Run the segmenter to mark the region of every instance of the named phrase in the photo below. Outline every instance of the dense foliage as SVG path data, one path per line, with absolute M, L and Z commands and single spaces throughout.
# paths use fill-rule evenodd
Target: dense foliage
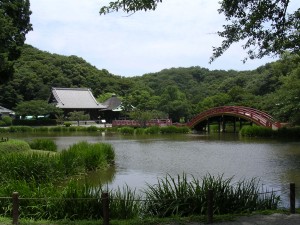
M 288 7 L 291 1 L 285 0 L 248 0 L 240 1 L 224 0 L 219 3 L 221 4 L 219 13 L 224 14 L 227 22 L 223 27 L 223 31 L 218 32 L 218 35 L 224 39 L 221 46 L 214 49 L 212 60 L 221 55 L 234 43 L 241 41 L 244 41 L 243 49 L 247 49 L 248 56 L 244 60 L 248 58 L 252 59 L 257 58 L 261 58 L 268 55 L 280 55 L 286 51 L 299 54 L 300 38 L 299 34 L 300 22 L 300 8 L 292 12 L 289 12 Z
M 10 78 L 13 74 L 13 64 L 15 59 L 19 58 L 21 52 L 21 48 L 25 41 L 25 36 L 32 28 L 30 21 L 30 17 L 31 13 L 29 0 L 21 0 L 17 1 L 13 0 L 0 0 L 0 84 Z
M 164 69 L 160 72 L 147 74 L 137 77 L 122 77 L 113 75 L 105 70 L 99 70 L 82 59 L 75 56 L 68 57 L 44 52 L 27 45 L 23 49 L 23 54 L 16 63 L 14 77 L 4 85 L 0 85 L 0 105 L 11 109 L 20 103 L 35 100 L 46 100 L 50 97 L 51 87 L 87 87 L 91 89 L 95 97 L 104 96 L 108 93 L 114 93 L 122 99 L 124 106 L 133 106 L 141 112 L 153 112 L 170 117 L 174 122 L 187 121 L 197 114 L 212 107 L 227 105 L 238 105 L 251 107 L 268 112 L 279 121 L 300 124 L 300 117 L 299 113 L 300 107 L 300 56 L 285 53 L 277 62 L 267 64 L 252 71 L 214 70 L 198 67 Z

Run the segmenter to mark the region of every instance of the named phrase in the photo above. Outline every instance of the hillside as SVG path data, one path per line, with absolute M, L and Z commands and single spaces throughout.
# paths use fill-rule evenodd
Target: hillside
M 104 69 L 100 70 L 88 63 L 83 59 L 76 56 L 63 56 L 42 51 L 26 44 L 23 49 L 21 58 L 15 64 L 15 73 L 13 77 L 8 83 L 0 85 L 0 105 L 11 109 L 20 102 L 36 99 L 47 100 L 50 94 L 51 87 L 90 87 L 93 93 L 97 97 L 106 93 L 115 93 L 125 101 L 144 111 L 149 110 L 157 110 L 169 115 L 175 122 L 182 118 L 188 119 L 204 110 L 212 107 L 224 105 L 240 105 L 254 107 L 268 112 L 282 122 L 287 121 L 295 123 L 300 123 L 299 113 L 300 109 L 300 75 L 299 56 L 287 55 L 277 62 L 267 64 L 252 71 L 238 71 L 210 70 L 199 67 L 165 69 L 159 72 L 146 74 L 138 77 L 127 78 L 113 75 Z

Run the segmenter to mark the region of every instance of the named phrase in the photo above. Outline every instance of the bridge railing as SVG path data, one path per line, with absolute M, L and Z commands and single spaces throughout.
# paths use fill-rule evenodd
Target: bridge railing
M 246 118 L 263 126 L 272 128 L 275 127 L 277 128 L 280 127 L 280 123 L 275 122 L 275 121 L 270 115 L 265 112 L 255 109 L 249 107 L 239 106 L 223 106 L 221 107 L 216 107 L 203 112 L 199 114 L 191 120 L 188 124 L 188 126 L 192 127 L 193 126 L 200 121 L 210 117 L 224 114 L 224 115 L 228 114 L 238 116 L 242 116 L 240 117 Z

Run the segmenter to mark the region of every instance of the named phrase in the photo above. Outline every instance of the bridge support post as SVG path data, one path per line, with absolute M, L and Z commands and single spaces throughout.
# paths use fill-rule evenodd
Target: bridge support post
M 207 132 L 210 133 L 210 122 L 208 118 L 207 123 Z
M 222 117 L 222 133 L 225 133 L 226 131 L 226 121 L 224 117 Z
M 236 133 L 236 117 L 234 117 L 233 126 L 234 133 Z

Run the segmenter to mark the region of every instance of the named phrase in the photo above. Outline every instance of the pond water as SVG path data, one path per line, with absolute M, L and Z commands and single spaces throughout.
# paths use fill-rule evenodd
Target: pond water
M 128 136 L 113 134 L 98 133 L 94 134 L 72 134 L 47 136 L 40 134 L 42 136 L 20 135 L 14 137 L 27 140 L 38 138 L 51 138 L 56 142 L 60 150 L 80 141 L 86 141 L 91 143 L 102 142 L 113 144 L 116 154 L 116 160 L 115 167 L 105 171 L 89 174 L 88 178 L 93 184 L 97 185 L 101 183 L 106 185 L 110 189 L 127 186 L 141 190 L 146 187 L 146 183 L 153 184 L 157 183 L 157 179 L 165 177 L 168 174 L 172 176 L 182 175 L 184 173 L 191 177 L 200 178 L 207 174 L 216 175 L 222 175 L 226 178 L 234 176 L 233 180 L 259 178 L 262 185 L 270 190 L 276 190 L 282 197 L 283 202 L 282 206 L 287 207 L 289 195 L 289 183 L 296 183 L 296 191 L 297 201 L 296 206 L 300 208 L 300 141 L 288 141 L 257 139 L 241 138 L 237 135 L 231 134 L 199 135 L 192 134 L 184 135 L 175 135 L 169 136 L 165 135 L 155 136 Z

